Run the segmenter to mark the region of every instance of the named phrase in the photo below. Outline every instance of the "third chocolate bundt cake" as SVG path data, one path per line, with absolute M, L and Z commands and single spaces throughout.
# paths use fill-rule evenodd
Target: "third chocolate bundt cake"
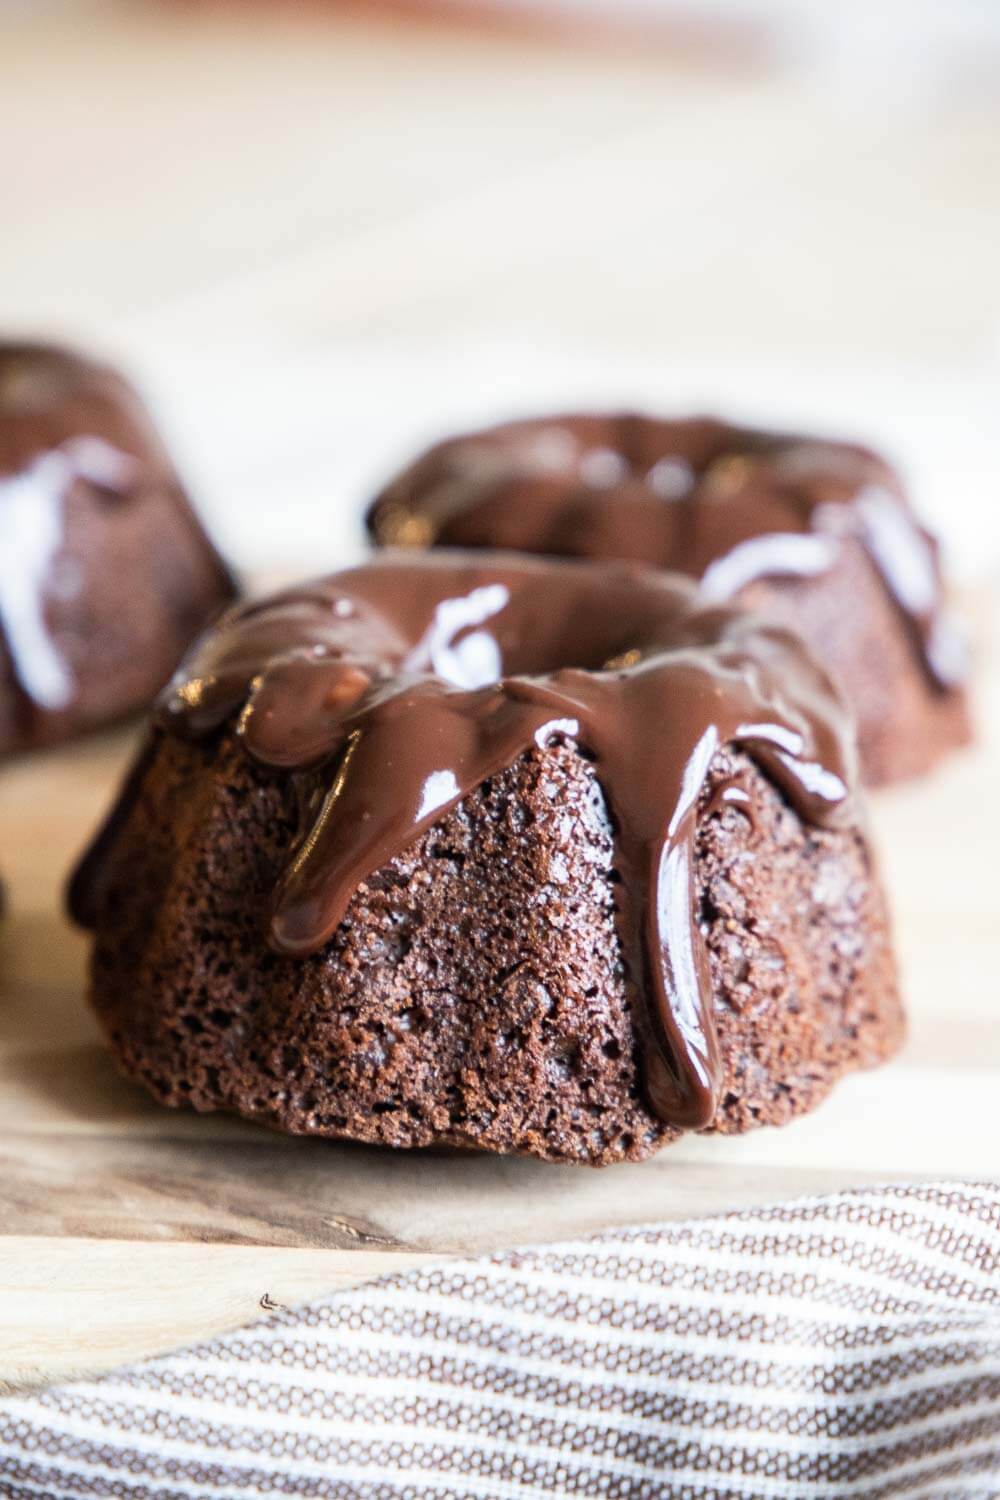
M 149 705 L 192 640 L 234 593 L 233 581 L 196 518 L 151 421 L 135 392 L 118 373 L 66 350 L 37 344 L 0 343 L 0 754 L 50 743 Z
M 943 608 L 937 546 L 909 509 L 898 475 L 866 447 L 752 430 L 705 418 L 671 421 L 628 415 L 564 416 L 510 423 L 440 443 L 394 480 L 375 501 L 369 519 L 373 536 L 384 544 L 514 548 L 544 554 L 640 560 L 695 576 L 706 601 L 740 600 L 799 631 L 841 681 L 857 717 L 864 779 L 875 785 L 928 769 L 944 752 L 971 738 L 960 645 Z
M 409 1147 L 438 1143 L 597 1164 L 642 1157 L 686 1128 L 739 1131 L 810 1109 L 844 1071 L 883 1059 L 902 1029 L 885 909 L 853 790 L 852 741 L 839 698 L 795 638 L 734 610 L 702 607 L 691 582 L 645 569 L 498 556 L 433 554 L 387 558 L 233 611 L 197 646 L 164 695 L 153 730 L 109 821 L 73 880 L 71 909 L 95 933 L 91 998 L 121 1065 L 166 1104 L 232 1110 L 289 1131 Z

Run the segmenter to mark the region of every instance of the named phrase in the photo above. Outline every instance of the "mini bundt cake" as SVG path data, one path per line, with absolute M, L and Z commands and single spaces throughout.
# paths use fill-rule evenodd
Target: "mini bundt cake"
M 738 600 L 797 630 L 840 680 L 857 717 L 863 778 L 872 786 L 919 773 L 971 737 L 961 641 L 943 607 L 937 544 L 911 511 L 898 476 L 884 460 L 864 447 L 818 439 L 754 431 L 707 418 L 671 421 L 636 415 L 576 416 L 510 423 L 440 443 L 390 483 L 370 508 L 369 525 L 375 540 L 386 545 L 506 548 L 553 555 L 641 560 L 698 578 L 705 602 Z
M 69 351 L 41 345 L 0 342 L 0 754 L 54 742 L 149 705 L 193 639 L 234 594 L 233 581 L 196 518 L 151 421 L 135 392 L 119 374 Z
M 852 742 L 841 699 L 795 637 L 735 610 L 700 606 L 693 583 L 644 568 L 477 554 L 388 555 L 375 562 L 231 611 L 195 648 L 162 696 L 152 730 L 113 812 L 70 884 L 71 912 L 94 932 L 91 999 L 122 1067 L 166 1104 L 230 1110 L 284 1130 L 405 1147 L 442 1144 L 597 1164 L 641 1158 L 686 1128 L 731 1132 L 786 1120 L 816 1104 L 842 1072 L 881 1061 L 896 1045 L 902 1025 L 884 903 L 853 791 Z

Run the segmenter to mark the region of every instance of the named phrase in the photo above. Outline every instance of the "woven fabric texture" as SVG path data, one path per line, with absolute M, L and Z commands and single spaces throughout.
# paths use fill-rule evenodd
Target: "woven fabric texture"
M 605 1497 L 609 1500 L 812 1500 L 1000 1496 L 1000 1184 L 946 1183 L 867 1190 L 463 1261 L 391 1277 L 103 1378 L 0 1402 L 0 1495 L 10 1497 L 241 1500 L 245 1497 L 336 1497 L 340 1500 L 531 1500 L 535 1497 Z

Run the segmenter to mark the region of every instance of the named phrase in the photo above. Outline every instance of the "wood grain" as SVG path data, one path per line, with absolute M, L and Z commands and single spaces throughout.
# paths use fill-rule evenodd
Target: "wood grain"
M 995 665 L 980 685 L 981 744 L 927 781 L 879 795 L 872 810 L 896 911 L 911 1025 L 905 1052 L 890 1067 L 846 1080 L 822 1109 L 784 1129 L 725 1140 L 689 1138 L 645 1164 L 597 1171 L 442 1152 L 405 1154 L 285 1138 L 240 1121 L 163 1111 L 116 1073 L 83 1000 L 86 942 L 61 917 L 61 888 L 66 870 L 105 806 L 132 746 L 133 732 L 121 732 L 5 767 L 0 775 L 0 861 L 9 906 L 0 939 L 0 1389 L 64 1377 L 179 1345 L 254 1318 L 264 1296 L 288 1304 L 433 1258 L 643 1221 L 694 1214 L 890 1178 L 938 1175 L 989 1176 L 1000 1171 L 994 1108 L 1000 1081 L 1000 902 L 994 865 L 1000 841 L 1000 673 Z M 984 657 L 997 661 L 995 603 L 983 614 Z

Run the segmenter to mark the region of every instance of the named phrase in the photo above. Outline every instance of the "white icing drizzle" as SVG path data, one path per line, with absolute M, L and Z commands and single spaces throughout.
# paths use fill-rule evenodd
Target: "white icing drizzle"
M 64 539 L 64 499 L 74 480 L 81 477 L 100 488 L 122 492 L 134 478 L 136 462 L 99 438 L 80 437 L 38 454 L 22 471 L 0 478 L 0 624 L 20 686 L 37 705 L 50 711 L 65 708 L 72 699 L 74 685 L 71 672 L 49 631 L 45 616 L 45 596 L 53 590 L 53 570 Z
M 610 488 L 626 481 L 629 476 L 630 466 L 624 457 L 611 448 L 591 448 L 580 456 L 578 467 L 580 476 L 584 483 L 595 488 Z
M 713 604 L 729 601 L 743 587 L 761 578 L 783 576 L 809 577 L 820 574 L 832 565 L 838 554 L 839 542 L 831 536 L 812 533 L 770 533 L 749 538 L 710 564 L 699 583 L 699 595 L 704 603 Z
M 649 470 L 645 477 L 645 481 L 656 494 L 667 500 L 678 500 L 689 494 L 694 487 L 696 479 L 693 469 L 687 461 L 677 456 L 666 456 L 655 463 Z
M 409 671 L 431 671 L 456 686 L 472 689 L 498 681 L 502 674 L 502 665 L 496 641 L 488 631 L 470 629 L 481 625 L 504 609 L 509 602 L 509 591 L 503 584 L 495 583 L 475 589 L 466 596 L 447 599 L 437 606 L 429 629 L 408 655 L 405 665 Z

